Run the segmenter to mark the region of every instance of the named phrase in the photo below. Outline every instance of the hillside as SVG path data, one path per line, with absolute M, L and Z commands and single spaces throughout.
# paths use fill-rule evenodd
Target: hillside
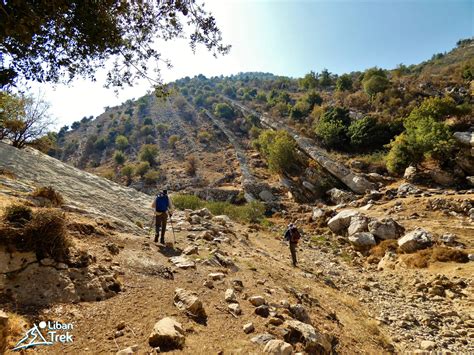
M 7 346 L 13 346 L 24 334 L 20 324 L 52 320 L 73 324 L 73 342 L 45 347 L 37 346 L 33 352 L 42 353 L 116 352 L 131 346 L 139 353 L 153 353 L 150 341 L 154 324 L 164 317 L 171 317 L 182 325 L 181 340 L 158 342 L 165 352 L 181 344 L 183 353 L 261 353 L 271 338 L 284 339 L 296 351 L 325 354 L 386 353 L 433 349 L 461 353 L 472 352 L 473 262 L 451 262 L 446 250 L 463 250 L 467 253 L 474 253 L 473 224 L 474 191 L 443 190 L 395 184 L 381 190 L 381 197 L 357 201 L 361 207 L 353 207 L 351 213 L 359 213 L 349 228 L 363 216 L 387 222 L 381 218 L 394 218 L 407 233 L 420 226 L 430 231 L 434 245 L 413 254 L 391 248 L 356 251 L 340 229 L 348 226 L 339 217 L 327 218 L 347 209 L 343 206 L 315 208 L 303 205 L 288 206 L 285 217 L 281 212 L 272 218 L 273 227 L 239 223 L 224 216 L 212 216 L 206 209 L 178 211 L 173 215 L 176 243 L 165 247 L 152 243 L 147 230 L 130 224 L 130 219 L 147 220 L 149 198 L 133 190 L 85 173 L 32 150 L 21 151 L 0 143 L 0 206 L 4 209 L 13 203 L 31 206 L 34 216 L 54 210 L 65 212 L 66 233 L 76 251 L 86 250 L 89 262 L 80 265 L 69 260 L 61 262 L 39 257 L 30 251 L 17 252 L 7 239 L 2 239 L 1 257 L 3 274 L 1 290 L 2 309 L 7 311 Z M 297 269 L 290 266 L 288 246 L 279 240 L 288 219 L 297 220 L 303 234 L 298 253 L 300 264 Z M 30 192 L 49 181 L 54 181 L 54 189 L 65 197 L 61 206 L 53 207 Z M 80 272 L 90 278 L 86 290 L 81 278 L 74 279 Z M 2 233 L 12 229 L 4 219 L 1 225 Z M 119 208 L 109 201 L 127 204 L 128 208 Z M 88 194 L 87 204 L 80 203 L 86 190 Z M 427 262 L 424 268 L 415 268 L 416 263 Z M 194 292 L 200 302 L 196 302 L 188 292 Z M 95 278 L 109 282 L 102 286 Z M 288 346 L 274 341 L 273 346 Z M 31 281 L 36 287 L 31 293 Z

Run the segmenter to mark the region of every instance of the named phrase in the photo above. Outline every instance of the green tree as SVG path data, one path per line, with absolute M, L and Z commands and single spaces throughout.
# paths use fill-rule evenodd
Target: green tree
M 383 92 L 388 88 L 390 83 L 388 79 L 384 70 L 376 67 L 368 69 L 363 75 L 362 83 L 364 90 L 368 95 L 372 97 L 378 93 Z
M 363 86 L 364 90 L 368 95 L 372 97 L 378 93 L 380 92 L 384 92 L 389 86 L 389 80 L 385 77 L 384 77 L 376 75 L 370 77 L 370 79 L 366 80 L 363 81 Z
M 179 136 L 177 135 L 171 135 L 168 140 L 168 145 L 171 149 L 175 149 L 176 147 L 176 143 L 178 142 L 179 138 Z
M 150 166 L 154 166 L 156 164 L 158 155 L 158 147 L 152 144 L 145 144 L 141 146 L 139 153 L 139 160 L 143 162 L 148 162 Z
M 333 81 L 331 74 L 327 69 L 323 69 L 320 75 L 319 79 L 319 83 L 321 87 L 326 88 L 332 85 Z
M 444 115 L 448 115 L 453 108 L 449 99 L 435 99 L 431 98 L 426 100 L 416 108 L 412 110 L 410 114 L 404 121 L 405 132 L 398 136 L 390 145 L 390 149 L 387 159 L 387 167 L 391 173 L 401 174 L 409 164 L 418 164 L 428 157 L 437 160 L 442 164 L 450 159 L 455 145 L 453 137 L 447 125 L 441 121 Z
M 122 151 L 116 151 L 114 154 L 114 160 L 117 165 L 121 165 L 125 163 L 126 157 Z
M 49 104 L 40 97 L 35 97 L 23 94 L 18 95 L 10 94 L 0 90 L 0 139 L 8 138 L 13 146 L 18 148 L 22 148 L 47 134 L 54 122 L 49 115 Z
M 315 125 L 314 130 L 317 137 L 322 140 L 323 144 L 330 148 L 343 149 L 347 147 L 348 139 L 347 134 L 348 128 L 351 123 L 348 110 L 340 107 L 328 107 L 323 113 Z
M 134 167 L 128 163 L 121 168 L 121 175 L 127 178 L 127 184 L 128 186 L 131 182 L 131 179 L 134 171 Z
M 156 184 L 160 176 L 160 173 L 157 171 L 152 169 L 146 172 L 143 177 L 146 184 L 151 185 Z
M 135 175 L 142 177 L 150 170 L 150 165 L 148 161 L 142 161 L 135 166 Z
M 115 145 L 118 150 L 123 151 L 129 146 L 129 143 L 128 138 L 122 135 L 118 135 L 115 140 Z
M 336 90 L 339 91 L 347 91 L 352 89 L 352 77 L 348 74 L 344 74 L 340 76 L 339 76 L 336 82 Z
M 319 82 L 315 72 L 311 71 L 302 78 L 298 80 L 298 84 L 302 89 L 307 90 L 314 89 L 318 87 Z
M 277 131 L 267 130 L 263 130 L 254 145 L 259 149 L 266 159 L 271 170 L 280 173 L 290 170 L 297 160 L 298 158 L 296 148 L 296 143 L 292 137 L 290 136 L 288 132 L 281 130 Z
M 230 119 L 235 117 L 235 113 L 232 107 L 226 103 L 217 103 L 214 109 L 214 113 L 217 117 L 221 118 Z
M 108 74 L 106 84 L 113 86 L 132 85 L 137 77 L 147 76 L 147 67 L 159 71 L 158 63 L 162 61 L 161 54 L 153 45 L 157 37 L 171 40 L 188 35 L 191 49 L 200 44 L 215 54 L 226 54 L 231 47 L 222 44 L 221 35 L 214 18 L 194 1 L 77 1 L 55 0 L 44 1 L 25 0 L 21 1 L 3 1 L 0 6 L 0 58 L 0 87 L 14 83 L 17 78 L 24 78 L 41 82 L 69 82 L 77 76 L 93 78 L 96 69 L 103 67 L 105 63 L 112 61 L 114 64 Z

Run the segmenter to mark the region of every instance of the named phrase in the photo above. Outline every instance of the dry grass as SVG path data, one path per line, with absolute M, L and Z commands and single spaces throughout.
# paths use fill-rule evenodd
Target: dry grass
M 49 204 L 49 207 L 60 207 L 64 202 L 64 200 L 61 194 L 52 188 L 53 187 L 47 186 L 49 187 L 40 187 L 36 189 L 36 190 L 32 192 L 31 196 L 43 198 L 51 202 Z
M 65 216 L 61 211 L 47 208 L 36 211 L 31 221 L 26 226 L 24 234 L 24 243 L 27 249 L 35 251 L 39 259 L 46 257 L 50 257 L 57 261 L 66 261 L 71 242 L 67 234 Z
M 28 321 L 23 317 L 15 313 L 7 313 L 9 318 L 7 323 L 7 327 L 2 331 L 3 335 L 0 339 L 0 353 L 3 354 L 8 350 L 13 349 L 16 344 L 21 338 L 24 334 L 28 327 Z
M 397 251 L 398 245 L 397 240 L 384 240 L 377 245 L 371 248 L 370 251 L 370 255 L 374 257 L 381 258 L 384 256 L 387 250 L 393 251 Z
M 450 262 L 465 263 L 469 261 L 467 253 L 461 250 L 452 248 L 435 246 L 435 247 L 428 249 L 422 250 L 408 256 L 404 260 L 405 264 L 410 267 L 419 268 L 424 268 L 429 267 L 430 263 L 437 262 Z
M 13 204 L 6 207 L 3 214 L 3 219 L 8 222 L 12 224 L 20 226 L 24 225 L 32 219 L 33 212 L 31 208 L 22 204 Z
M 186 173 L 190 176 L 194 176 L 196 175 L 197 167 L 197 159 L 193 156 L 188 156 L 185 163 L 185 169 Z
M 14 173 L 9 170 L 4 168 L 0 168 L 0 176 L 4 176 L 10 179 L 15 179 L 16 177 Z

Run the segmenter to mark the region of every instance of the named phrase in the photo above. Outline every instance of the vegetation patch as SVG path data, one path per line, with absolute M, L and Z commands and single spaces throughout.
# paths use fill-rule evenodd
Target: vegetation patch
M 8 222 L 17 226 L 22 226 L 29 222 L 32 218 L 33 212 L 31 208 L 22 204 L 13 204 L 6 207 L 3 214 L 3 219 Z
M 64 202 L 62 195 L 51 187 L 47 186 L 49 187 L 41 187 L 32 192 L 31 196 L 43 198 L 50 201 L 50 207 L 57 207 L 61 206 Z
M 30 251 L 35 252 L 38 259 L 49 257 L 57 261 L 64 262 L 68 262 L 69 249 L 72 245 L 67 232 L 65 214 L 59 210 L 50 208 L 39 209 L 33 212 L 28 206 L 14 205 L 6 208 L 3 215 L 4 223 L 0 225 L 1 243 L 5 245 L 14 247 L 16 250 L 25 252 Z
M 430 263 L 437 262 L 450 262 L 465 263 L 469 261 L 468 254 L 464 251 L 457 249 L 436 246 L 436 247 L 419 251 L 406 257 L 404 261 L 407 266 L 417 268 L 424 268 L 428 267 Z
M 202 208 L 207 208 L 214 215 L 227 215 L 232 219 L 237 221 L 249 223 L 260 223 L 263 221 L 264 217 L 265 208 L 263 204 L 257 201 L 253 201 L 242 205 L 235 205 L 228 202 L 210 201 L 205 201 L 194 195 L 177 194 L 172 196 L 172 200 L 175 207 L 182 210 L 187 209 L 195 210 Z

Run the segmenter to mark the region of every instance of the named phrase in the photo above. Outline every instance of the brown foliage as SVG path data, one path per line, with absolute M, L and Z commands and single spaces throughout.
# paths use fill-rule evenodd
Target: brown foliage
M 375 246 L 370 249 L 370 255 L 375 257 L 382 258 L 385 254 L 387 250 L 396 251 L 398 247 L 397 241 L 395 240 L 383 240 L 382 242 Z
M 32 194 L 33 197 L 39 197 L 44 198 L 50 201 L 50 206 L 57 207 L 61 206 L 64 202 L 64 200 L 61 194 L 52 188 L 53 187 L 47 186 L 49 187 L 41 187 L 36 189 Z
M 188 156 L 185 163 L 185 169 L 186 173 L 190 176 L 194 176 L 196 175 L 197 167 L 197 159 L 193 156 Z
M 424 268 L 429 266 L 429 264 L 437 261 L 442 262 L 450 262 L 465 263 L 469 261 L 467 253 L 461 250 L 452 248 L 436 246 L 433 248 L 422 250 L 410 255 L 403 260 L 408 266 L 418 268 Z

